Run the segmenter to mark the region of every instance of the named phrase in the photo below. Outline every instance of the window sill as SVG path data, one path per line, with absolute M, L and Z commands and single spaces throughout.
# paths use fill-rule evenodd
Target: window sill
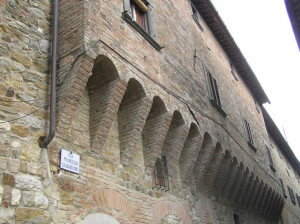
M 211 104 L 222 114 L 222 117 L 223 115 L 225 119 L 227 115 L 225 111 L 212 99 L 210 99 Z
M 249 141 L 248 140 L 248 144 L 256 153 L 257 150 L 255 146 Z
M 128 13 L 129 12 L 123 12 L 122 17 L 125 21 L 129 24 L 152 45 L 157 51 L 159 51 L 164 48 L 158 44 L 151 36 L 134 21 L 133 21 L 131 17 Z
M 274 167 L 275 166 L 269 165 L 270 168 L 275 174 L 276 170 Z

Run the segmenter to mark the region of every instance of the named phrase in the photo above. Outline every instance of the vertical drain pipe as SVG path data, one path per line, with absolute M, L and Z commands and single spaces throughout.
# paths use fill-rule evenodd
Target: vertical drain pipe
M 53 19 L 52 41 L 52 55 L 51 76 L 51 83 L 50 104 L 50 122 L 49 133 L 47 137 L 41 142 L 40 147 L 43 148 L 47 148 L 48 144 L 53 140 L 55 133 L 56 126 L 55 128 L 56 122 L 56 85 L 57 65 L 57 47 L 58 19 L 58 0 L 54 0 Z

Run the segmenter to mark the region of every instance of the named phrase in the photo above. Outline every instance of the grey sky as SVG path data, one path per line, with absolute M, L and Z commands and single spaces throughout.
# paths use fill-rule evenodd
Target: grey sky
M 265 106 L 280 130 L 284 128 L 287 135 L 288 142 L 298 159 L 300 159 L 300 137 L 299 133 L 300 121 L 300 108 L 298 96 L 300 98 L 300 55 L 285 7 L 284 0 L 211 0 L 216 8 L 231 34 L 247 60 L 249 64 L 261 83 L 272 104 Z

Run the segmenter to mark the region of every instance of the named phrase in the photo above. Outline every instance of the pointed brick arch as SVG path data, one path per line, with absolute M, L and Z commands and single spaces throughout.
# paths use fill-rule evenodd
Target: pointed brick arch
M 209 162 L 212 156 L 214 151 L 213 148 L 213 142 L 211 137 L 207 131 L 204 135 L 203 141 L 201 147 L 201 148 L 197 157 L 197 160 L 194 167 L 193 172 L 195 186 L 198 190 L 201 184 L 201 179 L 203 176 L 205 172 L 207 165 L 209 165 Z
M 168 215 L 173 215 L 179 217 L 182 221 L 183 219 L 184 224 L 192 224 L 193 222 L 191 215 L 189 213 L 184 206 L 177 202 L 159 202 L 155 204 L 154 204 L 152 208 L 152 211 L 155 222 L 155 224 L 159 224 L 161 219 Z
M 139 205 L 134 202 L 130 200 L 123 194 L 115 190 L 111 189 L 103 189 L 101 190 L 96 192 L 92 194 L 92 197 L 96 206 L 102 208 L 109 208 L 118 210 L 122 212 L 130 220 L 138 209 Z
M 120 81 L 118 72 L 112 61 L 105 56 L 101 55 L 95 59 L 92 75 L 89 79 L 87 85 L 88 92 L 89 98 L 89 119 L 90 141 L 92 150 L 96 152 L 100 152 L 104 144 L 107 135 L 110 129 L 126 89 L 126 83 Z
M 133 152 L 134 148 L 140 148 L 137 150 L 141 150 L 140 154 L 142 154 L 142 132 L 146 119 L 151 107 L 151 100 L 147 98 L 144 90 L 142 86 L 138 81 L 134 79 L 130 79 L 125 93 L 119 108 L 118 113 L 118 120 L 119 134 L 121 153 L 121 163 L 126 166 L 132 165 Z M 139 143 L 138 147 L 135 146 Z M 144 164 L 140 165 L 144 167 Z
M 168 128 L 171 122 L 171 117 L 168 113 L 165 106 L 164 102 L 157 96 L 155 96 L 148 116 L 144 127 L 142 133 L 143 147 L 143 151 L 145 166 L 146 174 L 151 174 L 153 170 L 156 160 L 156 158 L 160 157 L 162 152 L 161 151 L 166 134 L 167 134 Z
M 199 130 L 196 124 L 192 123 L 190 127 L 189 133 L 185 142 L 184 147 L 181 153 L 179 160 L 180 174 L 182 182 L 186 183 L 189 182 L 192 177 L 192 172 L 200 147 L 202 141 Z

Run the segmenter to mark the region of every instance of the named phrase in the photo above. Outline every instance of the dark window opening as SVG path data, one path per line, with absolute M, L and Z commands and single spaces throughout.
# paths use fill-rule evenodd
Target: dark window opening
M 260 108 L 256 99 L 254 98 L 253 97 L 255 105 L 255 106 L 258 113 L 260 113 Z
M 199 18 L 200 16 L 198 11 L 192 3 L 191 2 L 192 13 L 192 17 L 195 22 L 202 32 L 203 30 L 203 28 L 200 23 L 200 18 Z
M 221 103 L 219 95 L 218 88 L 217 84 L 216 79 L 215 80 L 209 72 L 207 73 L 208 75 L 208 79 L 210 91 L 210 96 L 212 100 L 214 100 L 215 103 L 220 107 L 221 107 Z
M 266 145 L 266 149 L 269 161 L 270 164 L 269 164 L 272 171 L 274 172 L 277 170 L 275 170 L 273 161 L 271 153 L 269 148 L 266 144 L 265 147 Z
M 251 147 L 254 147 L 254 142 L 252 133 L 251 128 L 249 123 L 245 118 L 244 120 L 244 124 L 246 133 L 247 139 L 248 142 Z
M 238 80 L 238 79 L 235 73 L 234 67 L 232 63 L 229 61 L 231 72 L 234 77 L 237 82 Z
M 152 176 L 153 180 L 153 187 L 151 188 L 156 188 L 161 190 L 164 191 L 169 191 L 169 185 L 168 172 L 166 156 L 162 156 L 162 159 L 158 158 L 155 164 L 155 165 Z
M 279 178 L 282 190 L 282 192 L 285 198 L 287 198 L 286 192 L 284 186 L 283 182 L 281 178 Z
M 293 190 L 288 186 L 287 185 L 290 196 L 290 198 L 293 204 L 296 204 L 295 197 Z
M 233 214 L 234 222 L 236 224 L 240 224 L 241 222 L 240 223 L 240 219 L 239 215 L 235 214 Z
M 147 12 L 145 12 L 147 8 L 146 3 L 147 5 L 147 3 L 143 1 L 139 1 L 142 2 L 139 4 L 144 4 L 144 10 L 134 1 L 130 1 L 131 12 L 132 20 L 136 22 L 140 27 L 148 33 L 149 31 L 149 26 Z
M 300 208 L 300 197 L 296 192 L 297 203 L 298 201 L 298 205 Z

